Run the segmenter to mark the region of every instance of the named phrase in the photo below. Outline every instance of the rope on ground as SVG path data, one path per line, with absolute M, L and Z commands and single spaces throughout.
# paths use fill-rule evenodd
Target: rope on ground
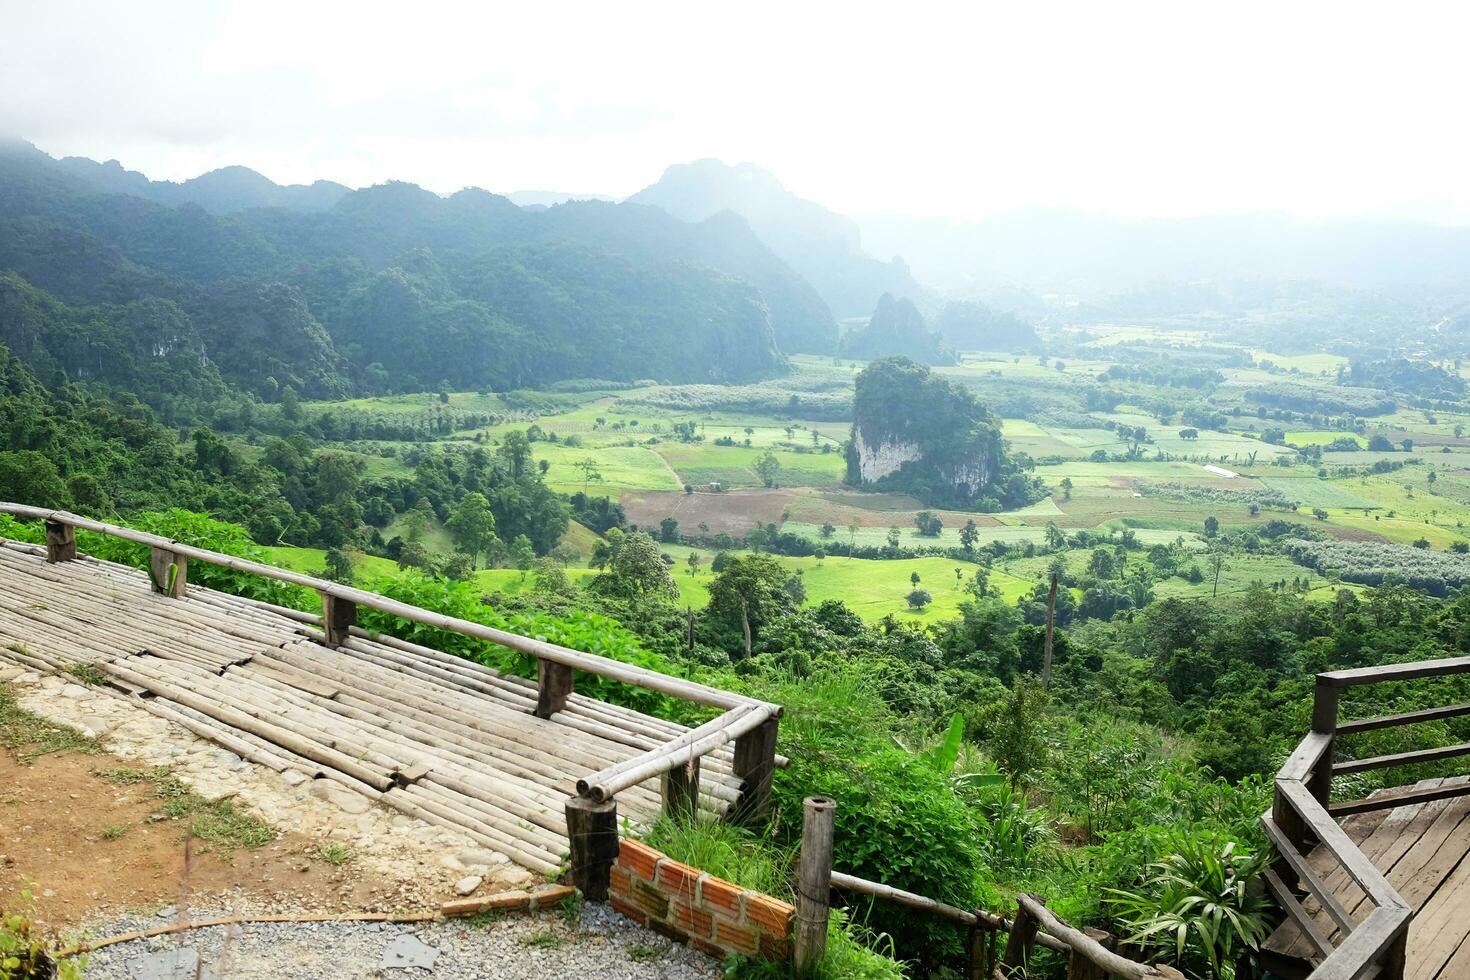
M 251 923 L 284 922 L 290 923 L 368 921 L 403 923 L 434 921 L 439 914 L 431 912 L 414 913 L 372 913 L 265 915 L 248 915 L 187 921 L 147 930 L 135 931 L 73 946 L 59 952 L 56 956 L 63 958 L 75 956 L 112 945 L 195 929 Z

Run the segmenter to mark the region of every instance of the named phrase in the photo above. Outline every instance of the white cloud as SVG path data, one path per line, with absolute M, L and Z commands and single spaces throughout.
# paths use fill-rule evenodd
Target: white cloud
M 1461 49 L 1470 14 L 1455 4 L 1251 3 L 848 3 L 632 4 L 126 3 L 101 1 L 0 5 L 0 127 L 54 152 L 113 158 L 156 177 L 183 178 L 225 163 L 245 163 L 281 181 L 408 179 L 442 191 L 474 183 L 500 191 L 533 186 L 626 194 L 655 179 L 666 164 L 706 156 L 758 162 L 802 194 L 838 209 L 972 216 L 1020 206 L 1074 206 L 1134 215 L 1276 209 L 1316 215 L 1404 210 L 1442 219 L 1470 213 Z

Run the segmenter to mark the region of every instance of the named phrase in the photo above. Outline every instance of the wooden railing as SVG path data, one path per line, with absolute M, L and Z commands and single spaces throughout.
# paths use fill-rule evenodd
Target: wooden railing
M 1278 859 L 1266 876 L 1267 887 L 1323 958 L 1309 980 L 1353 980 L 1374 975 L 1385 980 L 1402 980 L 1412 909 L 1337 823 L 1336 817 L 1470 794 L 1470 783 L 1456 783 L 1430 788 L 1405 788 L 1336 804 L 1331 800 L 1333 776 L 1443 760 L 1470 754 L 1470 743 L 1361 759 L 1336 761 L 1335 742 L 1338 736 L 1470 715 L 1470 704 L 1457 704 L 1400 714 L 1343 722 L 1338 719 L 1342 690 L 1356 686 L 1470 673 L 1470 658 L 1454 658 L 1328 672 L 1317 675 L 1311 730 L 1277 773 L 1272 809 L 1261 818 Z M 1361 890 L 1371 908 L 1363 921 L 1356 921 L 1306 856 L 1315 843 Z M 1306 911 L 1302 902 L 1311 895 L 1336 927 L 1330 931 Z M 1331 935 L 1339 930 L 1344 938 L 1334 946 Z
M 565 708 L 578 670 L 722 710 L 722 715 L 669 742 L 578 781 L 578 794 L 567 802 L 571 878 L 592 900 L 605 900 L 610 867 L 617 854 L 616 792 L 655 776 L 662 776 L 664 809 L 677 813 L 692 812 L 697 802 L 700 758 L 734 740 L 732 773 L 742 781 L 739 797 L 731 808 L 730 818 L 747 823 L 763 820 L 767 812 L 773 770 L 787 761 L 774 752 L 781 707 L 685 679 L 435 612 L 354 587 L 193 546 L 172 539 L 55 510 L 0 502 L 0 513 L 44 524 L 47 561 L 55 563 L 77 559 L 76 530 L 111 536 L 150 548 L 149 577 L 154 590 L 182 600 L 188 593 L 188 562 L 202 562 L 314 590 L 323 603 L 321 616 L 272 606 L 285 616 L 321 625 L 326 645 L 335 648 L 360 631 L 356 625 L 359 607 L 488 642 L 534 657 L 538 665 L 537 717 L 548 718 Z
M 1034 946 L 1041 945 L 1068 958 L 1068 980 L 1102 980 L 1108 976 L 1129 980 L 1183 980 L 1183 975 L 1170 967 L 1133 961 L 1109 948 L 1111 938 L 1099 931 L 1078 929 L 1063 922 L 1049 910 L 1039 896 L 1027 894 L 1018 896 L 1018 909 L 1012 920 L 978 909 L 970 911 L 931 898 L 832 870 L 835 802 L 825 797 L 808 797 L 804 802 L 803 836 L 799 862 L 794 944 L 797 973 L 803 975 L 824 956 L 830 910 L 830 891 L 835 889 L 871 896 L 924 912 L 968 929 L 966 980 L 1006 980 L 1027 975 L 1028 962 Z M 1007 935 L 1003 947 L 998 939 Z

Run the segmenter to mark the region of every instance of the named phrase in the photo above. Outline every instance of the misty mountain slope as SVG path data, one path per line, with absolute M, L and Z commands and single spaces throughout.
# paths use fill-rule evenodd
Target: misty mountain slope
M 485 191 L 466 190 L 447 198 L 398 182 L 345 194 L 325 211 L 254 208 L 219 216 L 194 203 L 173 207 L 135 195 L 101 192 L 89 175 L 24 145 L 0 146 L 0 272 L 11 271 L 13 295 L 30 297 L 0 310 L 0 339 L 15 338 L 22 357 L 61 351 L 43 365 L 48 378 L 125 383 L 96 363 L 99 349 L 148 350 L 152 317 L 167 316 L 184 349 L 200 351 L 188 371 L 215 370 L 227 382 L 270 398 L 288 385 L 311 397 L 421 389 L 447 382 L 458 388 L 502 389 L 577 377 L 679 382 L 746 381 L 784 371 L 772 323 L 821 334 L 833 321 L 818 296 L 740 223 L 686 224 L 654 209 L 630 205 L 569 206 L 530 212 Z M 108 349 L 77 342 L 87 321 L 107 324 Z
M 884 263 L 864 251 L 857 223 L 790 192 L 771 174 L 749 163 L 731 167 L 713 158 L 669 167 L 658 182 L 634 194 L 628 201 L 656 206 L 686 221 L 700 221 L 727 210 L 743 216 L 758 236 L 816 288 L 839 318 L 868 315 L 884 292 L 917 300 L 923 291 L 900 258 Z

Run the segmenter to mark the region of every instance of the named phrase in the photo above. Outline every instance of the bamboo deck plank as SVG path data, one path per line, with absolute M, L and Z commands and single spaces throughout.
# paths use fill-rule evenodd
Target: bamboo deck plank
M 0 649 L 13 643 L 30 653 L 0 652 L 0 657 L 46 670 L 91 663 L 118 682 L 112 694 L 189 725 L 195 734 L 248 751 L 278 770 L 288 768 L 341 783 L 374 800 L 437 825 L 458 829 L 534 871 L 556 868 L 566 852 L 564 805 L 579 778 L 655 749 L 689 731 L 683 726 L 576 694 L 550 719 L 535 718 L 536 684 L 454 656 L 387 637 L 353 636 L 338 649 L 325 646 L 320 629 L 267 606 L 191 584 L 184 599 L 156 594 L 143 571 L 87 557 L 48 565 L 41 549 L 4 541 L 0 546 Z M 741 782 L 733 773 L 733 749 L 724 745 L 705 757 L 699 807 L 717 816 L 738 796 Z M 635 824 L 651 822 L 661 807 L 656 779 L 620 792 L 621 814 Z M 399 774 L 399 785 L 385 785 L 383 774 Z

